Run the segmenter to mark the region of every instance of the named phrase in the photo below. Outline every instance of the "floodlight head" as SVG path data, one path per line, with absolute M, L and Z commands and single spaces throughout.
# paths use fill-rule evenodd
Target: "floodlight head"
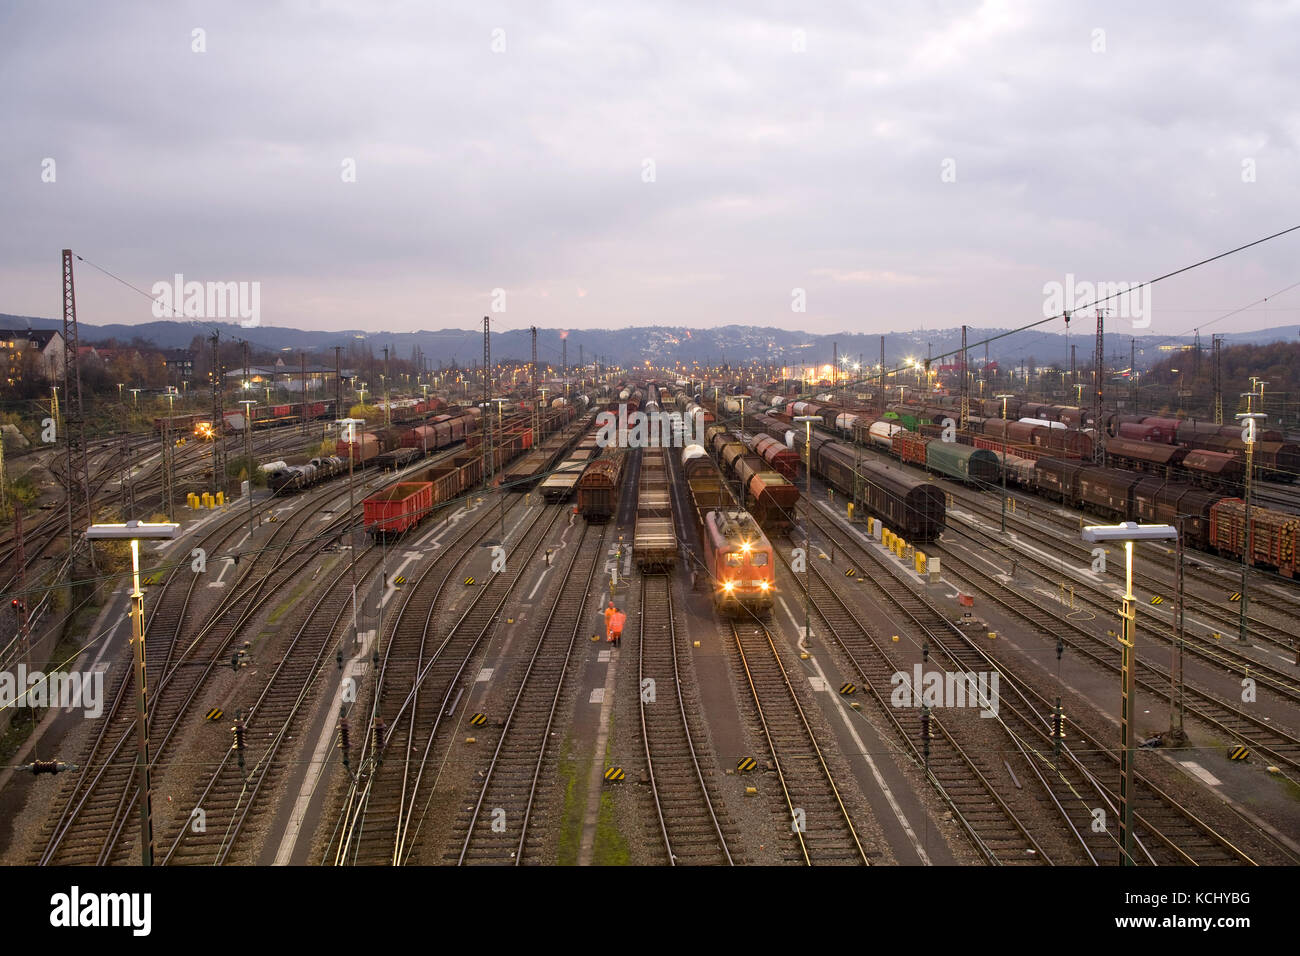
M 175 523 L 151 523 L 132 520 L 124 523 L 113 523 L 93 524 L 86 530 L 86 538 L 93 540 L 168 539 L 173 539 L 180 525 Z
M 823 419 L 819 416 L 814 416 L 805 415 L 801 416 L 795 416 L 793 420 L 800 423 L 819 421 Z
M 1116 525 L 1101 525 L 1087 526 L 1082 529 L 1082 540 L 1089 543 L 1110 542 L 1130 542 L 1148 540 L 1165 540 L 1178 538 L 1178 530 L 1171 525 L 1141 524 L 1135 522 L 1126 522 Z

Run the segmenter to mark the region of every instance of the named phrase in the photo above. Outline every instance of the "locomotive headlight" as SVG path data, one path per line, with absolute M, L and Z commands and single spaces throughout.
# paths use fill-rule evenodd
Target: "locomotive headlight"
M 768 591 L 770 587 L 770 583 L 765 580 L 760 581 L 760 588 L 764 591 Z
M 723 586 L 725 591 L 730 592 L 734 589 L 734 581 L 730 580 L 725 581 Z
M 743 551 L 748 553 L 751 549 L 751 544 L 747 541 L 743 541 L 741 546 Z

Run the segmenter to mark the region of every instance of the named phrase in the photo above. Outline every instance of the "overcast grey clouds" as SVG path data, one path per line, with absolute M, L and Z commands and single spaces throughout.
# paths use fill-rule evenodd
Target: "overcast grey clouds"
M 1042 285 L 1071 273 L 1084 280 L 1140 280 L 1298 222 L 1300 3 L 583 4 L 402 4 L 303 0 L 279 4 L 7 3 L 0 10 L 0 313 L 58 314 L 58 249 L 67 246 L 145 288 L 180 271 L 187 279 L 260 281 L 263 324 L 325 329 L 469 327 L 489 309 L 494 287 L 508 291 L 498 327 L 753 324 L 856 331 L 1015 324 L 1041 317 Z M 1174 334 L 1300 279 L 1300 238 L 1292 236 L 1156 290 L 1152 333 Z M 77 279 L 80 317 L 94 323 L 149 320 L 150 302 L 83 268 Z M 1300 296 L 1293 292 L 1259 313 L 1231 320 L 1234 330 L 1296 322 Z M 807 313 L 790 311 L 794 288 L 806 289 Z M 42 182 L 43 159 L 55 159 L 57 180 Z M 341 176 L 344 160 L 356 160 L 356 182 Z M 202 29 L 207 52 L 192 51 L 194 29 Z

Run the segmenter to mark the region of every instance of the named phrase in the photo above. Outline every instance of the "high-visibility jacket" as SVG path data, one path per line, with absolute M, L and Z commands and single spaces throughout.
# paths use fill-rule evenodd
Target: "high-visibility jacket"
M 621 634 L 626 620 L 626 615 L 620 611 L 616 611 L 612 616 L 609 623 L 609 632 L 612 634 Z

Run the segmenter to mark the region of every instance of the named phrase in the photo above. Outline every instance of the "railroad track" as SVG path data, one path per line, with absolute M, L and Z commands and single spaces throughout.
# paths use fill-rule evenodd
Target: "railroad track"
M 349 784 L 336 836 L 325 852 L 335 865 L 406 865 L 414 851 L 429 794 L 425 777 L 440 731 L 453 714 L 463 690 L 459 685 L 476 652 L 493 629 L 510 592 L 563 512 L 558 506 L 546 506 L 530 519 L 507 559 L 506 570 L 492 574 L 477 591 L 471 603 L 440 640 L 436 636 L 435 613 L 453 575 L 475 546 L 497 526 L 497 512 L 489 507 L 408 590 L 409 598 L 400 609 L 384 654 L 356 777 Z M 383 720 L 382 746 L 374 747 L 376 719 Z
M 1183 645 L 1186 653 L 1224 670 L 1238 678 L 1249 676 L 1278 695 L 1294 704 L 1300 704 L 1300 679 L 1296 675 L 1294 667 L 1284 668 L 1259 660 L 1185 626 Z M 1087 578 L 1078 579 L 1030 553 L 1018 551 L 1014 555 L 1018 565 L 1032 569 L 1044 581 L 1065 579 L 1069 581 L 1072 596 L 1089 604 L 1101 618 L 1113 613 L 1117 597 L 1101 585 L 1088 582 Z M 1143 615 L 1143 630 L 1170 647 L 1176 646 L 1177 634 L 1173 621 L 1166 622 L 1154 608 L 1149 608 Z M 1191 591 L 1185 589 L 1186 615 L 1212 616 L 1204 609 L 1213 607 L 1209 602 L 1194 597 Z M 1135 595 L 1144 584 L 1154 595 L 1167 592 L 1149 578 L 1145 582 L 1134 572 Z M 1034 528 L 1031 532 L 1048 546 L 1059 548 L 1063 542 Z M 1087 558 L 1080 557 L 1079 561 L 1091 560 L 1090 553 Z M 984 533 L 976 529 L 981 538 L 985 537 Z
M 331 541 L 352 524 L 353 515 L 334 516 L 324 528 L 313 528 L 305 540 L 295 545 L 294 539 L 321 511 L 347 495 L 346 487 L 333 487 L 315 501 L 305 501 L 289 520 L 277 523 L 271 539 L 256 551 L 202 626 L 196 626 L 187 613 L 204 576 L 190 572 L 187 561 L 175 566 L 157 596 L 152 600 L 146 626 L 154 653 L 145 673 L 150 692 L 150 765 L 155 776 L 165 768 L 167 749 L 213 670 L 228 660 L 229 649 L 242 627 Z M 85 756 L 58 800 L 63 806 L 43 832 L 43 847 L 36 862 L 42 864 L 108 864 L 122 859 L 128 849 L 122 837 L 130 821 L 136 796 L 133 742 L 135 738 L 134 679 L 126 666 Z M 204 539 L 205 546 L 217 541 L 216 550 L 239 534 L 248 516 L 234 511 Z M 164 653 L 158 654 L 159 636 L 166 640 Z M 172 594 L 173 585 L 185 594 Z
M 1038 774 L 1032 758 L 1021 749 L 1011 730 L 998 746 L 990 746 L 986 740 L 969 740 L 971 726 L 954 712 L 951 729 L 947 717 L 932 713 L 930 722 L 931 744 L 928 760 L 923 750 L 920 707 L 897 708 L 890 699 L 894 673 L 911 673 L 878 643 L 872 632 L 843 599 L 817 562 L 810 563 L 810 602 L 850 662 L 857 675 L 917 767 L 922 768 L 978 851 L 989 864 L 1053 863 L 1049 855 L 1015 808 L 1008 804 L 991 780 L 1004 778 L 1001 761 L 1018 750 L 1028 763 L 1030 774 Z M 878 601 L 894 604 L 925 641 L 937 623 L 926 614 L 926 609 L 900 589 L 890 589 L 867 577 Z M 1056 807 L 1067 829 L 1074 827 L 1058 803 Z M 1039 782 L 1048 795 L 1051 791 L 1039 775 Z M 961 738 L 968 738 L 969 745 L 963 746 Z
M 866 850 L 861 843 L 846 806 L 768 628 L 760 620 L 731 620 L 728 624 L 781 790 L 793 839 L 793 852 L 789 858 L 807 865 L 818 863 L 871 865 Z
M 501 727 L 498 739 L 472 807 L 460 813 L 455 832 L 464 834 L 455 863 L 521 865 L 526 862 L 540 862 L 545 836 L 534 837 L 535 825 L 547 812 L 542 772 L 549 756 L 554 764 L 553 730 L 580 635 L 596 572 L 605 556 L 606 527 L 584 523 L 580 539 L 571 548 L 567 568 L 536 639 Z
M 693 693 L 694 677 L 683 673 L 679 657 L 680 643 L 686 639 L 675 621 L 671 575 L 643 574 L 641 579 L 638 660 L 639 711 L 650 793 L 653 802 L 655 839 L 662 844 L 667 865 L 735 865 L 716 792 L 700 761 L 704 740 L 700 734 L 702 720 Z M 672 699 L 658 697 L 660 691 L 672 687 Z M 654 696 L 647 700 L 647 681 L 653 681 Z
M 230 862 L 241 836 L 266 805 L 266 798 L 276 792 L 285 772 L 283 745 L 297 736 L 310 707 L 315 682 L 329 666 L 331 656 L 349 625 L 351 607 L 350 562 L 344 562 L 312 599 L 301 602 L 307 610 L 290 643 L 264 681 L 254 703 L 243 714 L 247 743 L 243 769 L 233 748 L 225 750 L 215 770 L 210 773 L 192 804 L 205 814 L 205 830 L 196 833 L 186 818 L 169 841 L 160 861 L 165 865 L 222 865 Z M 380 568 L 381 550 L 372 546 L 357 561 L 357 580 L 364 581 Z
M 923 598 L 903 585 L 887 589 L 872 583 L 923 628 L 933 653 L 947 658 L 955 669 L 965 672 L 996 669 L 1000 678 L 998 717 L 1031 769 L 1071 836 L 1069 842 L 1084 852 L 1082 861 L 1102 865 L 1119 864 L 1122 853 L 1116 838 L 1117 827 L 1093 828 L 1100 808 L 1110 821 L 1118 821 L 1118 794 L 1102 781 L 1119 778 L 1119 755 L 1079 727 L 1071 724 L 1067 736 L 1081 738 L 1077 746 L 1059 745 L 1050 732 L 1054 703 L 1009 672 Z M 1149 865 L 1198 865 L 1255 864 L 1250 854 L 1139 771 L 1137 777 L 1135 824 L 1136 863 Z M 813 513 L 816 528 L 845 553 L 855 553 L 890 579 L 894 577 L 879 558 L 820 514 Z M 1225 805 L 1223 812 L 1249 828 L 1254 827 Z M 845 647 L 857 666 L 860 659 L 852 647 Z
M 1031 501 L 1033 519 L 1008 511 L 1007 523 L 1018 534 L 1040 542 L 1056 553 L 1064 551 L 1077 568 L 1090 568 L 1093 559 L 1090 549 L 1081 541 L 1079 534 L 1084 518 L 1068 518 L 1042 500 Z M 1236 634 L 1239 629 L 1239 614 L 1201 595 L 1220 592 L 1225 598 L 1240 585 L 1215 572 L 1201 552 L 1189 551 L 1185 561 L 1184 601 L 1187 613 L 1212 621 L 1222 634 Z M 1263 604 L 1257 600 L 1250 604 L 1248 621 L 1249 635 L 1253 641 L 1290 654 L 1295 652 L 1295 636 L 1300 630 L 1300 604 L 1290 609 L 1283 603 Z M 1165 596 L 1171 605 L 1175 582 L 1142 570 L 1152 564 L 1149 556 L 1137 555 L 1134 566 L 1134 589 Z M 988 502 L 985 494 L 964 489 L 957 491 L 949 489 L 949 493 L 972 511 L 977 511 L 991 519 L 1001 518 L 999 509 Z M 1033 557 L 996 541 L 1005 556 L 1014 557 L 1023 563 Z M 1211 639 L 1189 632 L 1188 639 L 1207 647 L 1218 647 Z M 1055 534 L 1037 522 L 1044 516 L 1059 530 Z M 1287 623 L 1279 625 L 1263 619 L 1265 613 L 1275 615 Z M 1249 657 L 1234 654 L 1239 665 L 1256 663 Z M 1300 597 L 1300 590 L 1288 582 L 1296 597 Z M 1291 684 L 1295 683 L 1294 677 L 1288 674 Z
M 1099 636 L 1068 617 L 1038 604 L 1008 588 L 948 549 L 941 549 L 944 571 L 965 581 L 967 585 L 1029 624 L 1040 634 L 1055 634 L 1069 647 L 1114 673 L 1120 673 L 1120 656 L 1118 644 Z M 1240 741 L 1275 762 L 1300 771 L 1300 740 L 1294 734 L 1194 686 L 1183 682 L 1187 712 L 1230 739 Z M 1170 678 L 1168 670 L 1147 655 L 1139 660 L 1137 683 L 1142 690 L 1158 699 L 1167 697 Z

